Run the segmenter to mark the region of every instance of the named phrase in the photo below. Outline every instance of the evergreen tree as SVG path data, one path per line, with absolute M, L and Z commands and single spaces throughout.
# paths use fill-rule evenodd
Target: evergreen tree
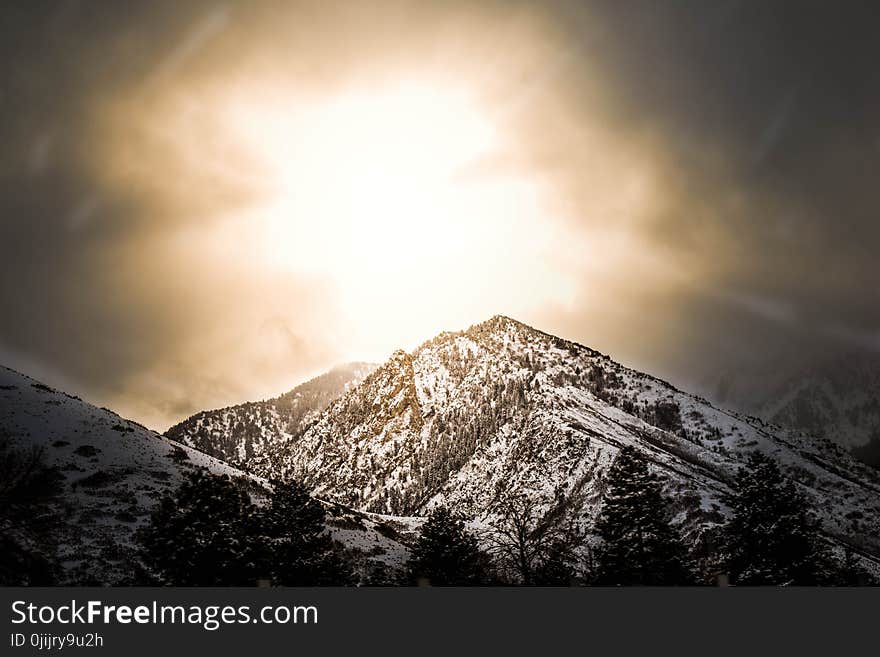
M 732 582 L 736 584 L 765 585 L 817 585 L 831 582 L 835 568 L 820 534 L 818 522 L 810 510 L 809 504 L 793 482 L 785 477 L 776 462 L 764 455 L 756 452 L 750 455 L 746 466 L 738 471 L 736 483 L 736 492 L 725 500 L 732 510 L 732 516 L 724 530 L 726 559 Z
M 411 579 L 415 584 L 424 581 L 433 586 L 457 586 L 478 585 L 484 583 L 486 579 L 485 558 L 478 548 L 477 539 L 465 529 L 463 520 L 444 507 L 437 507 L 429 516 L 422 526 L 418 540 L 412 550 L 407 566 L 407 570 Z
M 255 554 L 250 538 L 256 511 L 246 491 L 225 475 L 218 477 L 200 471 L 188 476 L 174 494 L 164 496 L 152 517 L 152 523 L 142 534 L 142 556 L 145 568 L 158 583 L 179 586 L 236 586 L 253 585 L 260 574 L 258 565 L 254 563 Z
M 541 559 L 532 571 L 532 583 L 538 586 L 571 586 L 582 580 L 582 574 L 579 568 L 580 561 L 575 550 L 575 542 L 561 535 L 552 541 L 547 547 Z
M 624 447 L 619 452 L 607 475 L 607 490 L 595 529 L 602 542 L 596 553 L 597 563 L 595 585 L 680 585 L 693 583 L 693 577 L 684 544 L 678 532 L 670 522 L 670 514 L 657 476 L 650 472 L 645 461 L 633 447 Z
M 406 586 L 410 583 L 407 574 L 401 570 L 380 561 L 367 561 L 364 565 L 364 571 L 359 585 L 371 587 L 389 587 Z
M 332 540 L 325 530 L 326 513 L 321 503 L 311 497 L 303 485 L 294 481 L 273 483 L 273 490 L 267 505 L 258 515 L 259 529 L 262 535 L 260 563 L 271 577 L 273 584 L 285 586 L 323 586 L 344 585 L 352 582 L 353 576 L 350 569 L 340 554 L 334 550 Z

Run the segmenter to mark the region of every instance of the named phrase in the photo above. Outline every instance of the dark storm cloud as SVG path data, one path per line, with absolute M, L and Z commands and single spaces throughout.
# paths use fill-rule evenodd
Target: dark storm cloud
M 622 123 L 636 130 L 648 125 L 663 133 L 673 179 L 689 205 L 699 198 L 714 210 L 709 216 L 684 205 L 655 225 L 659 237 L 685 262 L 694 254 L 685 250 L 711 250 L 710 257 L 729 266 L 705 273 L 711 286 L 669 304 L 675 317 L 657 318 L 661 322 L 688 322 L 678 337 L 682 353 L 670 344 L 669 357 L 681 360 L 674 369 L 688 380 L 714 366 L 730 366 L 745 354 L 765 360 L 785 351 L 798 358 L 811 358 L 810 351 L 876 347 L 880 328 L 877 248 L 880 243 L 880 189 L 876 183 L 880 163 L 880 83 L 880 40 L 876 39 L 877 5 L 869 2 L 616 2 L 571 3 L 570 39 L 586 33 L 596 41 L 590 55 L 600 57 Z M 724 209 L 731 199 L 736 211 Z M 702 243 L 693 236 L 712 236 Z
M 223 323 L 211 317 L 212 309 L 223 308 L 227 295 L 240 294 L 241 278 L 234 270 L 207 283 L 201 277 L 198 249 L 189 258 L 151 259 L 162 247 L 164 213 L 145 203 L 143 190 L 108 187 L 94 164 L 101 118 L 93 112 L 101 98 L 112 98 L 119 90 L 137 89 L 146 104 L 153 88 L 170 78 L 227 26 L 228 8 L 223 2 L 5 2 L 0 23 L 0 57 L 3 83 L 0 98 L 0 136 L 5 147 L 0 155 L 0 259 L 3 269 L 0 292 L 0 362 L 156 422 L 194 410 L 194 405 L 241 395 L 237 383 L 249 380 L 248 374 L 225 378 L 187 359 L 187 352 L 198 352 L 198 337 L 210 344 L 213 327 Z M 276 339 L 277 328 L 269 330 L 258 321 L 251 329 L 214 339 L 233 353 L 236 341 L 259 343 L 274 340 L 281 361 L 313 368 L 314 354 L 301 353 L 305 346 Z M 312 292 L 280 283 L 278 292 L 304 302 Z M 252 366 L 272 369 L 259 352 Z M 184 221 L 199 221 L 202 215 L 195 213 Z
M 546 87 L 563 87 L 574 115 L 582 104 L 593 104 L 594 74 L 601 76 L 605 120 L 626 134 L 659 133 L 670 204 L 645 227 L 657 249 L 701 272 L 702 282 L 668 297 L 637 289 L 621 293 L 619 323 L 639 327 L 628 333 L 609 320 L 606 335 L 636 336 L 649 312 L 653 340 L 623 349 L 638 365 L 689 384 L 737 364 L 755 367 L 845 348 L 880 349 L 880 291 L 876 251 L 880 241 L 880 84 L 876 2 L 605 1 L 520 3 L 555 25 L 568 54 L 527 84 L 518 103 L 538 102 Z M 223 400 L 242 391 L 216 372 L 199 376 L 186 354 L 198 351 L 199 333 L 210 331 L 212 308 L 219 307 L 246 274 L 230 272 L 227 280 L 200 283 L 199 259 L 152 263 L 143 255 L 163 240 L 163 211 L 143 204 L 155 190 L 107 186 L 95 170 L 95 101 L 136 89 L 147 108 L 151 90 L 199 62 L 200 52 L 221 40 L 257 14 L 273 19 L 273 3 L 119 2 L 4 2 L 0 24 L 0 134 L 4 147 L 0 157 L 0 260 L 0 360 L 103 399 L 119 400 L 130 384 L 142 397 L 154 392 L 155 416 L 184 414 L 209 399 Z M 302 308 L 296 327 L 286 318 L 260 317 L 230 340 L 271 342 L 279 351 L 257 355 L 268 362 L 283 352 L 282 364 L 317 362 L 333 353 L 306 338 L 324 315 L 316 285 L 304 280 L 282 290 Z M 574 338 L 590 339 L 595 318 L 574 309 L 553 318 L 554 325 Z M 399 46 L 388 34 L 375 39 L 400 58 L 410 43 L 407 19 L 390 25 L 401 26 Z M 340 39 L 333 57 L 380 57 L 382 49 L 370 40 L 350 54 Z M 177 205 L 173 221 L 205 221 L 205 208 Z M 564 178 L 576 203 L 584 185 L 577 172 Z M 296 16 L 300 24 L 319 19 L 317 2 Z M 160 357 L 175 362 L 159 374 L 148 371 Z M 173 393 L 158 393 L 167 374 L 174 372 Z M 508 3 L 497 3 L 499 19 L 515 13 Z M 310 64 L 322 76 L 333 64 L 316 60 Z M 217 203 L 237 203 L 235 196 L 215 199 Z
M 4 4 L 0 36 L 0 58 L 3 62 L 0 131 L 4 147 L 0 162 L 2 180 L 0 238 L 3 278 L 0 288 L 0 344 L 14 357 L 19 351 L 73 375 L 87 386 L 101 385 L 109 368 L 134 367 L 139 357 L 134 345 L 118 343 L 109 335 L 130 333 L 137 318 L 128 320 L 113 311 L 105 273 L 96 271 L 94 257 L 114 244 L 126 230 L 128 220 L 137 216 L 124 202 L 98 187 L 88 162 L 91 128 L 88 101 L 132 75 L 144 75 L 151 63 L 148 51 L 155 47 L 149 34 L 160 27 L 162 11 L 145 12 L 147 3 L 83 2 L 25 2 Z M 86 349 L 70 349 L 73 343 Z

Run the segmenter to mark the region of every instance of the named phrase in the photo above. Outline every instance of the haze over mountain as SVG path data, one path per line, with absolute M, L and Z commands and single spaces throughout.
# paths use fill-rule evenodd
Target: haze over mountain
M 781 372 L 770 367 L 750 373 L 744 371 L 727 373 L 717 381 L 714 393 L 719 402 L 812 435 L 829 438 L 866 456 L 880 445 L 880 357 L 865 354 L 847 354 L 826 359 L 815 365 L 806 365 L 794 373 Z
M 261 475 L 301 478 L 320 496 L 361 510 L 401 516 L 422 515 L 438 503 L 446 503 L 478 522 L 486 521 L 512 500 L 527 499 L 547 518 L 568 518 L 589 527 L 597 511 L 603 490 L 603 476 L 620 447 L 634 445 L 662 476 L 676 505 L 677 519 L 695 540 L 723 520 L 726 510 L 722 498 L 748 454 L 757 449 L 773 457 L 814 502 L 828 536 L 876 560 L 880 555 L 880 477 L 827 438 L 815 438 L 719 408 L 651 376 L 624 367 L 599 352 L 539 331 L 501 315 L 463 331 L 442 333 L 410 353 L 399 351 L 311 419 L 297 435 L 287 433 L 250 460 L 249 467 Z M 241 455 L 249 434 L 230 432 L 226 415 L 200 414 L 200 432 Z M 273 415 L 260 433 L 275 425 Z

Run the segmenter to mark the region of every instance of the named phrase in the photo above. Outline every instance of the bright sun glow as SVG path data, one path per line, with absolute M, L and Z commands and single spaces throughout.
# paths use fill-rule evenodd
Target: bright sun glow
M 653 247 L 656 219 L 679 207 L 676 193 L 666 199 L 667 175 L 678 176 L 649 130 L 624 130 L 608 113 L 601 71 L 594 75 L 580 48 L 557 40 L 557 29 L 505 10 L 509 22 L 466 3 L 421 3 L 385 20 L 374 9 L 347 2 L 318 29 L 299 11 L 240 12 L 206 46 L 199 29 L 148 76 L 114 84 L 88 100 L 89 153 L 84 164 L 95 181 L 94 191 L 71 216 L 70 229 L 115 247 L 101 251 L 100 269 L 126 281 L 116 285 L 157 323 L 146 349 L 167 337 L 174 350 L 130 388 L 154 391 L 174 409 L 167 383 L 182 372 L 197 372 L 204 405 L 272 395 L 345 360 L 383 361 L 394 348 L 414 348 L 427 337 L 502 313 L 548 327 L 596 313 L 596 326 L 620 326 L 607 318 L 622 309 L 621 295 L 649 284 L 700 273 Z M 422 5 L 432 5 L 425 33 L 417 28 Z M 180 380 L 180 396 L 192 400 L 194 386 Z M 455 4 L 448 21 L 444 8 L 434 21 L 434 5 Z M 401 39 L 401 25 L 417 29 Z M 115 240 L 130 230 L 137 239 Z M 173 411 L 161 410 L 161 425 Z
M 394 272 L 414 263 L 414 257 L 434 259 L 454 245 L 454 218 L 460 215 L 464 183 L 456 178 L 466 166 L 486 155 L 496 138 L 490 125 L 460 98 L 444 96 L 421 89 L 404 89 L 380 95 L 347 96 L 299 116 L 278 116 L 262 123 L 261 145 L 275 167 L 278 197 L 272 218 L 274 254 L 282 263 L 297 267 L 313 265 L 342 272 L 355 267 L 362 274 Z
M 330 276 L 347 309 L 357 311 L 377 303 L 407 303 L 416 310 L 419 297 L 430 297 L 429 305 L 467 297 L 483 302 L 488 291 L 506 283 L 521 298 L 529 298 L 529 290 L 555 285 L 561 292 L 566 286 L 547 279 L 547 266 L 532 269 L 530 259 L 540 259 L 543 244 L 524 238 L 540 219 L 539 189 L 533 181 L 491 169 L 504 156 L 505 136 L 476 102 L 463 93 L 440 91 L 420 85 L 398 85 L 384 90 L 356 90 L 319 103 L 275 103 L 232 109 L 231 121 L 266 167 L 267 204 L 254 209 L 254 221 L 265 225 L 263 251 L 275 267 Z

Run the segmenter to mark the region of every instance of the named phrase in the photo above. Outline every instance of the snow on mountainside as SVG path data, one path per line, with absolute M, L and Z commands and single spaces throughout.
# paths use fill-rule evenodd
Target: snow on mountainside
M 681 522 L 690 533 L 719 522 L 726 511 L 721 499 L 748 453 L 757 449 L 774 457 L 816 503 L 827 534 L 865 555 L 880 556 L 880 480 L 877 473 L 854 461 L 843 449 L 827 440 L 814 439 L 720 409 L 655 378 L 624 367 L 600 353 L 499 316 L 463 331 L 441 334 L 409 354 L 399 350 L 365 380 L 328 406 L 296 442 L 283 442 L 257 463 L 256 472 L 296 476 L 315 488 L 316 495 L 367 511 L 399 515 L 420 515 L 438 502 L 448 503 L 478 521 L 489 517 L 511 496 L 527 495 L 549 514 L 571 513 L 589 525 L 595 515 L 603 490 L 603 476 L 621 445 L 639 448 L 666 480 Z
M 187 469 L 203 467 L 214 473 L 239 477 L 242 473 L 215 459 L 190 448 L 178 445 L 141 426 L 104 409 L 99 409 L 76 398 L 54 390 L 12 370 L 0 367 L 0 434 L 10 439 L 13 448 L 42 448 L 46 464 L 60 469 L 65 479 L 66 521 L 61 529 L 60 556 L 68 576 L 72 582 L 116 582 L 131 574 L 134 561 L 133 533 L 148 520 L 150 512 L 162 495 L 179 484 Z
M 165 434 L 169 438 L 190 446 L 244 469 L 248 468 L 265 454 L 298 437 L 329 403 L 360 382 L 375 369 L 376 365 L 368 363 L 347 363 L 311 380 L 276 398 L 265 401 L 245 403 L 221 409 L 201 412 L 170 428 Z
M 41 448 L 46 465 L 57 467 L 64 475 L 63 521 L 56 534 L 67 583 L 121 583 L 132 576 L 135 563 L 134 532 L 145 524 L 161 496 L 179 485 L 187 471 L 201 468 L 241 480 L 258 497 L 264 493 L 264 482 L 188 446 L 181 445 L 105 409 L 98 408 L 0 366 L 0 438 L 8 438 L 13 449 Z M 351 557 L 363 565 L 365 559 L 397 566 L 406 560 L 407 548 L 398 540 L 408 527 L 329 503 L 327 525 L 331 535 L 348 549 Z

